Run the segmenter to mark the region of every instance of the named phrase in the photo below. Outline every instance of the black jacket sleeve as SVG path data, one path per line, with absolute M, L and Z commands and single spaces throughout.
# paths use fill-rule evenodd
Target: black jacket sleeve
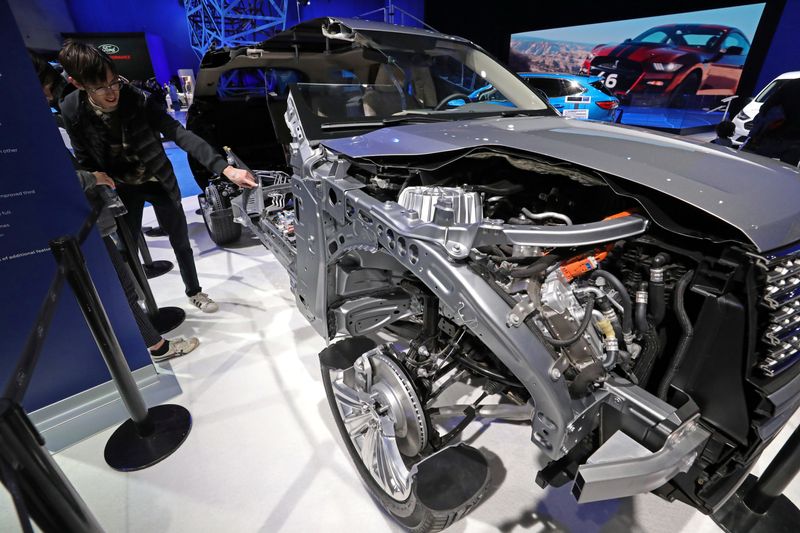
M 103 171 L 99 164 L 90 154 L 86 147 L 86 139 L 82 134 L 74 129 L 72 121 L 65 119 L 64 125 L 70 139 L 75 160 L 77 163 L 76 168 L 92 172 L 97 171 Z
M 173 118 L 162 108 L 148 98 L 146 105 L 146 111 L 149 123 L 156 129 L 163 134 L 166 139 L 174 142 L 181 148 L 213 173 L 219 175 L 228 165 L 226 161 L 216 150 L 200 137 L 186 130 L 178 121 Z
M 68 95 L 61 103 L 61 117 L 63 125 L 68 134 L 74 155 L 73 165 L 78 169 L 86 170 L 91 172 L 96 171 L 104 171 L 99 162 L 95 160 L 88 148 L 88 142 L 85 133 L 78 126 L 78 116 L 80 112 L 81 99 L 80 91 L 76 90 Z

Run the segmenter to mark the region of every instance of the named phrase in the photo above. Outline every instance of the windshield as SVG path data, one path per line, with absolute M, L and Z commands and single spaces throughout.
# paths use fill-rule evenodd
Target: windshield
M 348 50 L 337 57 L 329 56 L 328 63 L 336 66 L 323 76 L 309 76 L 309 83 L 297 83 L 292 86 L 292 93 L 300 106 L 320 118 L 322 123 L 359 122 L 416 117 L 440 120 L 460 119 L 467 115 L 481 116 L 513 112 L 534 111 L 550 112 L 548 106 L 515 75 L 484 53 L 464 43 L 433 38 L 379 33 L 356 36 L 356 43 L 362 47 Z
M 703 27 L 663 27 L 650 29 L 632 40 L 638 42 L 667 44 L 676 46 L 703 49 L 713 49 L 719 41 L 723 34 L 723 30 Z
M 784 79 L 776 79 L 766 86 L 757 96 L 754 101 L 757 103 L 762 103 L 766 101 L 771 95 L 775 93 L 778 88 L 782 86 L 785 82 L 790 80 Z

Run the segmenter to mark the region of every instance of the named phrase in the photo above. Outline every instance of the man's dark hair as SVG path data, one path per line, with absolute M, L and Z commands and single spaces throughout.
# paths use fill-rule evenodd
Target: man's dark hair
M 74 40 L 67 40 L 59 54 L 59 61 L 69 75 L 80 84 L 93 83 L 105 83 L 107 78 L 107 70 L 111 71 L 114 75 L 118 74 L 116 68 L 110 57 L 92 45 Z
M 733 136 L 735 132 L 735 124 L 731 121 L 721 121 L 716 127 L 716 133 L 719 138 L 729 138 Z

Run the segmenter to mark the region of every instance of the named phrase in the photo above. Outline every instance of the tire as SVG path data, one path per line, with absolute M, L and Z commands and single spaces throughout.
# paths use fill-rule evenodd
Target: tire
M 668 107 L 673 108 L 686 108 L 690 102 L 692 97 L 696 96 L 697 91 L 700 87 L 701 79 L 699 72 L 695 72 L 688 75 L 671 93 L 668 103 Z
M 232 208 L 224 206 L 222 199 L 217 188 L 213 184 L 206 187 L 205 206 L 201 201 L 201 206 L 204 222 L 209 235 L 214 243 L 220 246 L 234 242 L 240 239 L 242 232 L 242 226 L 233 220 Z
M 411 532 L 420 533 L 439 531 L 454 523 L 472 509 L 480 500 L 488 486 L 488 471 L 482 486 L 476 488 L 467 500 L 454 509 L 448 509 L 446 505 L 438 509 L 433 509 L 424 504 L 418 495 L 417 477 L 412 478 L 410 495 L 404 500 L 397 499 L 386 492 L 372 477 L 353 443 L 344 422 L 335 397 L 332 377 L 334 372 L 352 367 L 363 354 L 375 348 L 376 344 L 372 340 L 365 337 L 353 337 L 341 341 L 320 352 L 321 373 L 330 408 L 345 446 L 360 476 L 372 495 L 398 523 Z

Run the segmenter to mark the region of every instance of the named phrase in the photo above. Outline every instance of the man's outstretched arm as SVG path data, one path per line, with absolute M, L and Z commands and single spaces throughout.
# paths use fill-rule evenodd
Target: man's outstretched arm
M 255 179 L 250 172 L 230 166 L 224 158 L 210 145 L 204 140 L 195 134 L 187 130 L 176 120 L 170 116 L 162 109 L 152 109 L 153 105 L 148 105 L 148 113 L 151 119 L 151 123 L 163 134 L 165 138 L 174 142 L 214 174 L 222 174 L 238 186 L 245 188 L 251 188 L 257 186 Z

